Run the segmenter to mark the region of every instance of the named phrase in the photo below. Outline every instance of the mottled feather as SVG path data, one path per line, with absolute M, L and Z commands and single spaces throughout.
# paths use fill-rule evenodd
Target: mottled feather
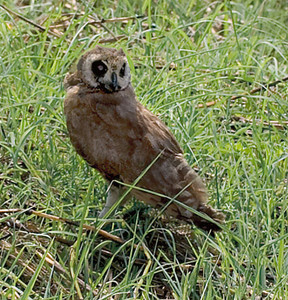
M 147 109 L 137 100 L 132 86 L 130 82 L 130 72 L 121 82 L 118 86 L 109 84 L 109 75 L 113 80 L 112 72 L 102 78 L 97 78 L 97 71 L 94 79 L 83 74 L 83 64 L 87 70 L 89 65 L 85 60 L 93 62 L 95 56 L 98 66 L 100 58 L 108 69 L 112 65 L 116 76 L 121 77 L 126 60 L 123 52 L 112 49 L 97 47 L 84 55 L 80 60 L 77 72 L 66 75 L 65 84 L 67 94 L 64 105 L 64 110 L 67 120 L 67 125 L 71 141 L 77 151 L 90 165 L 98 170 L 108 181 L 119 180 L 127 184 L 132 184 L 150 164 L 149 170 L 141 178 L 137 186 L 148 191 L 133 189 L 131 193 L 138 199 L 156 207 L 161 207 L 171 201 L 165 212 L 169 215 L 191 222 L 202 228 L 216 230 L 220 228 L 216 224 L 198 216 L 172 200 L 173 198 L 221 223 L 225 220 L 223 214 L 207 205 L 208 196 L 205 186 L 201 179 L 189 165 L 183 156 L 183 152 L 175 138 L 163 122 Z M 157 156 L 159 156 L 152 166 L 151 164 Z M 96 84 L 90 84 L 94 80 Z

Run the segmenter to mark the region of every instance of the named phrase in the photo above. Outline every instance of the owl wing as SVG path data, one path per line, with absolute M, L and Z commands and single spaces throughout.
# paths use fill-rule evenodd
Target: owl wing
M 164 152 L 147 173 L 141 180 L 141 186 L 163 195 L 174 198 L 177 194 L 177 200 L 207 215 L 216 221 L 221 223 L 224 217 L 221 213 L 215 210 L 207 204 L 208 196 L 206 188 L 202 180 L 191 167 L 183 156 L 183 152 L 175 138 L 163 122 L 162 122 L 151 112 L 141 105 L 139 107 L 140 113 L 143 119 L 143 125 L 146 129 L 145 140 L 150 145 L 151 161 L 152 161 L 152 154 Z M 192 220 L 198 226 L 208 230 L 219 230 L 218 226 L 192 213 L 179 205 L 172 203 L 166 210 L 167 214 L 187 221 Z M 133 191 L 137 198 L 154 206 L 161 206 L 167 204 L 167 198 L 156 196 L 152 194 Z
M 143 127 L 145 127 L 146 131 L 145 137 L 149 142 L 152 148 L 158 152 L 163 150 L 172 154 L 177 154 L 184 153 L 174 136 L 169 130 L 165 124 L 156 116 L 151 112 L 139 103 L 138 110 L 141 117 L 143 123 Z

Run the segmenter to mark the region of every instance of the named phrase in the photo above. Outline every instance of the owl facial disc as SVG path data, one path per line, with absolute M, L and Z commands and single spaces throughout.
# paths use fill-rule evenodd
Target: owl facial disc
M 131 76 L 130 74 L 130 70 L 125 54 L 122 49 L 120 50 L 105 48 L 98 46 L 97 47 L 83 55 L 80 60 L 77 67 L 82 75 L 82 79 L 90 88 L 94 88 L 102 90 L 107 93 L 112 93 L 120 91 L 126 89 L 130 83 Z

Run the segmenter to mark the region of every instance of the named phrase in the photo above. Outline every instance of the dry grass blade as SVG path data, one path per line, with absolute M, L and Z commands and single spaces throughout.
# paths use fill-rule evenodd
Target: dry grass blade
M 11 14 L 12 14 L 16 16 L 22 20 L 32 25 L 41 31 L 44 32 L 47 30 L 46 28 L 40 25 L 25 17 L 13 11 L 2 4 L 0 4 L 1 9 L 2 8 Z M 48 33 L 56 37 L 60 37 L 60 35 L 48 29 Z
M 78 222 L 63 218 L 57 216 L 44 213 L 37 211 L 32 210 L 16 209 L 0 209 L 0 214 L 9 213 L 15 213 L 19 212 L 32 214 L 40 217 L 64 223 L 75 226 L 79 226 Z M 100 235 L 106 238 L 122 244 L 126 243 L 125 242 L 124 240 L 101 229 L 99 229 L 93 226 L 84 224 L 83 227 L 84 229 L 95 232 L 99 232 Z
M 73 279 L 78 277 L 75 274 L 73 264 L 74 266 L 76 258 L 75 251 L 74 247 L 71 247 L 70 250 L 70 270 L 71 278 Z M 81 300 L 84 299 L 82 295 L 80 287 L 77 280 L 75 281 L 74 282 L 75 288 L 79 299 Z
M 134 299 L 138 299 L 139 294 L 139 290 L 143 284 L 144 280 L 144 278 L 148 275 L 152 262 L 151 257 L 147 248 L 145 247 L 147 246 L 143 246 L 143 250 L 145 255 L 147 258 L 146 266 L 143 272 L 142 278 L 141 278 L 136 287 L 134 291 Z
M 288 81 L 288 76 L 285 77 L 279 80 L 277 80 L 271 83 L 267 84 L 263 84 L 262 86 L 252 89 L 249 93 L 245 94 L 237 95 L 231 97 L 231 99 L 232 101 L 246 96 L 250 94 L 251 95 L 252 95 L 264 89 L 266 90 L 267 89 L 270 87 L 276 86 L 278 84 L 283 82 Z M 204 104 L 198 104 L 197 107 L 198 108 L 210 107 L 215 105 L 218 101 L 216 100 L 212 101 L 211 101 Z
M 55 260 L 49 252 L 48 251 L 48 255 L 45 258 L 45 260 L 48 264 L 52 266 L 59 272 L 65 274 L 63 275 L 67 275 L 67 273 L 65 269 Z M 97 290 L 93 290 L 90 285 L 86 283 L 78 277 L 77 278 L 77 284 L 81 286 L 83 290 L 87 290 L 92 292 L 94 296 L 96 296 L 98 295 L 98 291 Z M 36 251 L 36 255 L 40 258 L 44 257 L 43 256 L 43 254 L 38 251 Z
M 262 86 L 255 88 L 252 90 L 251 90 L 250 94 L 253 94 L 267 88 L 275 86 L 280 83 L 284 82 L 288 80 L 288 76 L 285 77 L 279 80 L 277 80 L 271 83 L 262 85 Z M 236 97 L 238 96 L 234 96 Z M 236 99 L 238 98 L 234 98 Z M 234 100 L 233 98 L 232 100 Z
M 89 22 L 89 24 L 95 24 L 100 25 L 104 23 L 109 23 L 122 22 L 126 22 L 131 20 L 142 19 L 140 18 L 144 19 L 146 17 L 144 16 L 135 16 L 137 17 L 132 16 L 130 17 L 124 17 L 116 18 L 106 19 L 102 19 L 99 21 L 95 21 L 97 20 Z
M 15 248 L 14 250 L 13 247 L 9 242 L 3 240 L 1 241 L 0 242 L 0 246 L 2 249 L 9 250 L 13 249 L 13 252 L 9 254 L 9 256 L 11 259 L 9 261 L 10 265 L 13 260 L 14 262 L 16 258 L 19 253 L 18 252 Z M 32 266 L 28 265 L 26 259 L 24 259 L 18 258 L 18 263 L 28 271 L 32 275 L 35 271 L 35 270 Z
M 35 270 L 35 266 L 32 266 L 32 264 L 29 265 L 26 258 L 24 257 L 24 253 L 19 254 L 19 252 L 8 242 L 4 240 L 0 241 L 0 248 L 4 249 L 7 251 L 12 251 L 9 255 L 10 259 L 8 263 L 11 264 L 17 259 L 17 264 L 23 267 L 26 272 L 28 272 L 27 276 L 32 276 L 33 273 L 34 275 Z M 49 265 L 55 268 L 59 273 L 64 274 L 66 279 L 68 275 L 68 274 L 66 270 L 55 260 L 50 252 L 48 252 L 46 256 L 41 253 L 40 251 L 36 250 L 35 255 L 36 253 L 37 257 L 41 259 L 44 258 L 45 262 Z M 77 276 L 77 283 L 83 290 L 87 290 L 93 293 L 94 297 L 98 295 L 98 291 L 91 288 L 91 286 L 79 278 Z
M 243 123 L 246 123 L 253 124 L 255 120 L 257 126 L 262 124 L 266 126 L 273 126 L 278 129 L 280 130 L 284 130 L 286 128 L 283 126 L 288 126 L 288 121 L 272 121 L 266 122 L 268 121 L 262 121 L 258 119 L 254 120 L 251 120 L 243 117 L 233 116 L 232 115 L 231 120 Z

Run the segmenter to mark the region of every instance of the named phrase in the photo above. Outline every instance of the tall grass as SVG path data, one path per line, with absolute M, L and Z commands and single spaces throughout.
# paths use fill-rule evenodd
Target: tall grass
M 42 31 L 0 6 L 0 98 L 0 209 L 28 208 L 80 222 L 77 227 L 19 212 L 0 215 L 0 299 L 134 299 L 268 299 L 288 299 L 287 169 L 288 165 L 287 122 L 287 82 L 280 83 L 273 87 L 251 94 L 251 90 L 285 77 L 288 72 L 288 21 L 285 1 L 178 1 L 166 0 L 137 2 L 128 0 L 118 1 L 61 1 L 8 1 L 4 4 L 13 11 L 44 27 Z M 191 230 L 165 221 L 146 205 L 133 201 L 117 211 L 111 222 L 101 227 L 126 241 L 122 245 L 83 229 L 83 223 L 93 224 L 99 229 L 103 224 L 97 221 L 97 214 L 104 204 L 107 186 L 103 179 L 76 154 L 68 138 L 63 111 L 64 88 L 63 81 L 65 75 L 83 52 L 101 42 L 108 47 L 122 47 L 127 54 L 132 72 L 132 82 L 139 100 L 162 119 L 175 135 L 185 151 L 187 159 L 205 180 L 211 196 L 211 203 L 226 213 L 227 220 L 223 231 L 212 236 L 195 228 Z M 127 21 L 92 25 L 88 21 L 139 16 Z M 104 39 L 123 36 L 120 40 L 108 43 Z M 212 106 L 198 106 L 215 100 Z M 141 245 L 147 250 L 146 254 L 140 249 Z M 236 95 L 244 95 L 233 100 Z

